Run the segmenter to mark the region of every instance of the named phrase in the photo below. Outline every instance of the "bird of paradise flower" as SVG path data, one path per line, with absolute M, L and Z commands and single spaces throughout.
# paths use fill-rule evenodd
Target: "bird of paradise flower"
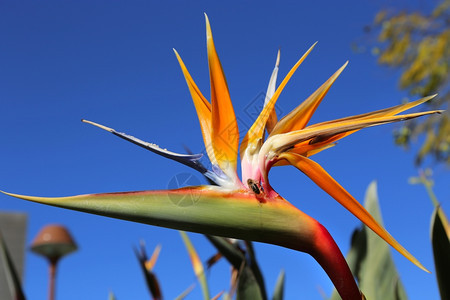
M 175 160 L 200 172 L 213 184 L 169 190 L 91 194 L 68 197 L 47 198 L 4 193 L 22 199 L 85 212 L 154 225 L 202 233 L 275 244 L 307 253 L 314 257 L 327 273 L 343 299 L 359 299 L 363 297 L 342 254 L 330 234 L 319 222 L 302 212 L 278 194 L 269 183 L 268 173 L 272 167 L 291 165 L 303 172 L 319 186 L 404 256 L 423 270 L 428 271 L 404 248 L 338 183 L 317 163 L 308 157 L 335 145 L 336 141 L 366 127 L 406 120 L 429 114 L 438 113 L 442 111 L 430 111 L 406 114 L 401 113 L 429 100 L 434 96 L 372 112 L 311 125 L 307 125 L 311 117 L 330 88 L 346 66 L 347 62 L 301 104 L 279 121 L 275 112 L 275 104 L 282 91 L 296 70 L 312 50 L 315 43 L 295 64 L 277 88 L 276 84 L 279 61 L 279 55 L 269 83 L 265 104 L 260 114 L 243 139 L 239 148 L 239 132 L 225 77 L 215 47 L 208 17 L 206 16 L 207 49 L 211 89 L 210 102 L 205 98 L 193 80 L 179 54 L 174 50 L 185 78 L 197 112 L 207 154 L 212 164 L 212 170 L 206 169 L 199 161 L 201 154 L 178 154 L 113 129 L 87 120 L 82 121 L 99 127 L 160 155 Z M 196 196 L 195 205 L 181 207 L 174 204 L 174 199 L 181 199 L 187 195 Z M 242 180 L 237 175 L 238 151 L 240 153 Z

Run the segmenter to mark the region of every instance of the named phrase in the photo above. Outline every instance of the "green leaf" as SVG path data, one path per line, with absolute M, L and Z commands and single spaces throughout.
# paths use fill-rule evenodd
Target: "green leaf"
M 261 292 L 263 299 L 267 299 L 267 295 L 266 292 L 264 279 L 261 271 L 257 262 L 253 246 L 253 243 L 250 241 L 245 241 L 245 242 L 247 249 L 249 260 L 248 258 L 248 263 L 254 275 Z
M 233 267 L 238 270 L 241 266 L 245 258 L 243 252 L 236 246 L 231 243 L 228 239 L 221 237 L 206 235 L 207 238 L 212 244 Z
M 8 249 L 1 232 L 0 233 L 0 265 L 3 266 L 3 270 L 7 281 L 10 293 L 14 299 L 19 300 L 25 300 L 26 298 L 23 292 L 20 280 Z
M 223 296 L 223 300 L 232 300 L 231 296 L 227 293 L 224 293 Z
M 433 250 L 435 269 L 437 279 L 441 297 L 441 299 L 450 299 L 450 285 L 448 284 L 450 279 L 450 244 L 449 239 L 443 218 L 443 213 L 442 209 L 438 205 L 435 209 L 431 219 L 431 239 Z
M 284 296 L 285 275 L 285 270 L 281 270 L 277 280 L 272 300 L 283 300 Z
M 208 287 L 205 274 L 203 265 L 197 253 L 188 236 L 184 231 L 180 231 L 181 236 L 189 254 L 189 257 L 191 261 L 195 274 L 199 281 L 202 288 L 203 296 L 205 300 L 210 300 L 209 288 Z
M 408 298 L 404 289 L 393 261 L 389 246 L 378 236 L 365 226 L 360 227 L 362 228 L 356 229 L 352 237 L 351 248 L 346 257 L 348 264 L 354 275 L 358 279 L 360 288 L 368 300 L 403 300 Z M 364 205 L 367 210 L 381 225 L 383 224 L 378 199 L 376 182 L 372 182 L 369 186 L 366 192 L 365 201 Z M 334 290 L 331 299 L 336 300 L 340 298 Z
M 114 294 L 114 293 L 110 291 L 108 296 L 108 300 L 117 300 L 117 299 Z
M 196 284 L 193 284 L 191 285 L 179 295 L 174 299 L 177 300 L 181 300 L 185 299 L 190 292 L 194 289 L 195 285 Z
M 207 236 L 208 239 L 236 270 L 239 270 L 239 274 L 237 280 L 237 299 L 266 299 L 264 281 L 255 258 L 253 248 L 251 242 L 246 242 L 249 260 L 247 261 L 243 252 L 237 245 L 231 243 L 225 238 L 214 236 Z M 258 272 L 258 276 L 254 275 Z
M 239 271 L 237 288 L 236 295 L 236 300 L 262 300 L 264 299 L 257 281 L 251 269 L 247 267 L 244 263 Z

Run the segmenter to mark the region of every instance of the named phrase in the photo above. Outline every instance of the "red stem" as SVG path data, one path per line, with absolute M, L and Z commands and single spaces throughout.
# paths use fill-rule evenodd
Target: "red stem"
M 336 289 L 343 300 L 361 300 L 363 296 L 361 294 L 350 269 L 343 255 L 333 239 L 325 227 L 319 223 L 317 223 L 318 227 L 316 234 L 315 246 L 309 254 L 313 256 L 326 272 L 332 281 Z

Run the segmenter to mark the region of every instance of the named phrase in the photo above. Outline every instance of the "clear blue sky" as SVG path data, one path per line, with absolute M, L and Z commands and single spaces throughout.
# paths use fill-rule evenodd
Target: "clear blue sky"
M 45 196 L 60 196 L 93 193 L 166 188 L 173 175 L 192 171 L 186 167 L 164 159 L 79 121 L 84 118 L 98 122 L 176 151 L 183 151 L 184 144 L 196 153 L 202 151 L 203 143 L 194 107 L 172 49 L 178 50 L 195 80 L 205 95 L 209 95 L 209 85 L 203 12 L 208 13 L 241 128 L 246 128 L 253 120 L 247 108 L 266 88 L 274 63 L 277 49 L 281 48 L 280 78 L 284 76 L 296 61 L 315 41 L 319 43 L 288 85 L 278 102 L 278 109 L 286 114 L 312 92 L 348 59 L 349 65 L 322 103 L 312 121 L 322 121 L 397 105 L 407 95 L 397 89 L 398 72 L 379 67 L 371 53 L 359 54 L 352 51 L 351 43 L 369 43 L 363 32 L 363 26 L 369 24 L 378 10 L 392 5 L 393 1 L 349 1 L 287 1 L 271 2 L 229 1 L 225 4 L 194 1 L 1 1 L 0 6 L 0 141 L 0 188 L 9 192 Z M 49 207 L 0 196 L 0 210 L 25 212 L 29 214 L 27 245 L 42 226 L 50 223 L 59 223 L 69 227 L 81 249 L 61 262 L 56 294 L 61 299 L 105 299 L 111 289 L 119 299 L 148 299 L 148 293 L 131 247 L 144 238 L 150 251 L 160 242 L 163 247 L 156 269 L 166 299 L 172 299 L 196 281 L 180 236 L 176 231 Z M 423 187 L 408 185 L 407 178 L 418 173 L 413 164 L 413 153 L 394 147 L 391 133 L 395 124 L 364 130 L 343 140 L 339 145 L 313 157 L 361 202 L 366 188 L 373 179 L 377 180 L 382 211 L 387 229 L 429 269 L 434 271 L 429 236 L 429 225 L 432 207 Z M 350 235 L 359 222 L 294 167 L 273 170 L 270 181 L 280 194 L 326 226 L 345 254 L 348 249 Z M 287 270 L 286 299 L 322 299 L 319 289 L 330 295 L 332 283 L 316 262 L 307 255 L 271 245 L 257 244 L 256 248 L 270 296 L 280 269 Z M 422 271 L 397 253 L 392 253 L 410 299 L 438 299 L 435 277 Z M 47 299 L 47 268 L 43 259 L 27 252 L 24 287 L 29 299 Z M 212 295 L 229 288 L 228 265 L 222 261 L 208 276 Z M 449 213 L 449 172 L 439 166 L 435 171 L 436 193 Z M 201 235 L 190 234 L 203 260 L 215 252 Z M 427 1 L 395 1 L 397 7 L 429 9 Z M 187 299 L 199 299 L 202 294 L 198 285 Z

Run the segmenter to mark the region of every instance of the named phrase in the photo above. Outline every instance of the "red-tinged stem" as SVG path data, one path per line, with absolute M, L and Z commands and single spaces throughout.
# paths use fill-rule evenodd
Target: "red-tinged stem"
M 352 273 L 343 255 L 332 237 L 324 226 L 314 219 L 300 211 L 296 208 L 292 207 L 293 210 L 297 210 L 300 214 L 300 218 L 305 223 L 309 223 L 309 227 L 313 234 L 313 240 L 303 240 L 303 238 L 298 239 L 294 244 L 279 244 L 283 246 L 310 254 L 321 266 L 325 271 L 334 285 L 339 294 L 343 300 L 361 300 L 363 297 L 356 283 Z M 264 168 L 262 179 L 264 189 L 275 194 L 275 192 L 271 187 L 267 176 L 270 169 L 276 162 L 276 158 L 259 165 Z M 268 198 L 271 198 L 271 193 Z
M 326 228 L 319 223 L 317 223 L 319 228 L 316 234 L 315 247 L 310 253 L 322 267 L 326 272 L 332 281 L 336 289 L 343 300 L 361 300 L 362 296 L 356 284 L 355 280 L 347 263 L 340 250 Z
M 334 240 L 325 227 L 313 218 L 305 214 L 290 204 L 286 203 L 290 208 L 291 213 L 295 211 L 298 229 L 296 236 L 280 236 L 276 239 L 265 241 L 267 242 L 280 245 L 288 248 L 310 254 L 321 266 L 325 271 L 333 283 L 336 289 L 343 300 L 361 300 L 362 296 L 351 271 L 344 257 Z
M 359 300 L 364 299 L 357 285 L 354 277 L 345 259 L 336 243 L 326 228 L 313 218 L 307 215 L 287 202 L 286 204 L 291 212 L 295 212 L 298 229 L 296 237 L 290 236 L 285 237 L 279 236 L 275 239 L 261 240 L 270 243 L 275 244 L 310 254 L 321 266 L 325 271 L 333 283 L 336 289 L 343 300 Z

